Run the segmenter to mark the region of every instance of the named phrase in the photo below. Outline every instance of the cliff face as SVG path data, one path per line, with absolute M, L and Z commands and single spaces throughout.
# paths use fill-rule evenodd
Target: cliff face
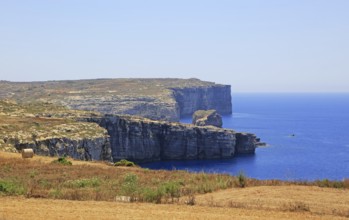
M 92 97 L 78 96 L 73 97 L 71 96 L 64 97 L 62 100 L 62 104 L 72 109 L 76 109 L 90 111 L 94 111 L 106 114 L 117 114 L 136 115 L 156 120 L 179 121 L 179 110 L 178 105 L 175 100 L 168 98 L 160 100 L 154 97 L 146 97 L 142 94 L 130 96 L 116 95 L 111 96 L 108 94 L 104 96 L 93 95 Z
M 255 153 L 255 148 L 260 145 L 261 145 L 260 140 L 260 139 L 256 137 L 256 135 L 249 133 L 237 133 L 236 136 L 237 140 L 236 145 L 236 150 L 238 154 L 251 154 Z
M 232 130 L 218 128 L 211 126 L 200 127 L 186 124 L 162 122 L 123 116 L 108 116 L 101 118 L 87 119 L 91 122 L 95 122 L 107 129 L 110 137 L 110 143 L 112 151 L 112 156 L 114 160 L 127 159 L 140 162 L 162 160 L 178 160 L 201 159 L 215 159 L 232 158 L 237 151 L 237 142 L 243 143 L 237 139 L 237 134 Z M 255 137 L 251 136 L 251 138 L 244 141 L 250 153 L 254 152 L 255 146 Z M 244 149 L 243 144 L 239 144 L 240 151 Z
M 180 116 L 186 116 L 191 115 L 197 110 L 204 110 L 215 109 L 220 114 L 232 114 L 231 91 L 231 87 L 228 85 L 211 85 L 213 86 L 190 88 L 171 88 L 174 92 L 174 96 L 179 106 L 180 112 Z
M 103 160 L 112 161 L 111 150 L 109 142 L 109 138 L 105 137 L 99 137 L 101 138 L 87 139 L 89 138 L 83 139 L 75 140 L 67 138 L 51 138 L 43 140 L 32 142 L 24 142 L 20 143 L 18 139 L 10 140 L 6 141 L 8 145 L 11 141 L 15 150 L 19 152 L 23 149 L 28 148 L 32 148 L 36 154 L 46 156 L 69 156 L 76 159 L 83 160 Z
M 43 82 L 12 82 L 0 81 L 0 99 L 6 98 L 16 100 L 20 102 L 30 102 L 37 101 L 48 102 L 69 107 L 70 109 L 87 110 L 100 112 L 106 114 L 121 114 L 136 115 L 156 120 L 179 121 L 181 116 L 191 115 L 197 110 L 202 110 L 215 109 L 221 114 L 230 114 L 232 111 L 230 86 L 217 84 L 196 79 L 98 79 L 94 80 L 53 81 Z

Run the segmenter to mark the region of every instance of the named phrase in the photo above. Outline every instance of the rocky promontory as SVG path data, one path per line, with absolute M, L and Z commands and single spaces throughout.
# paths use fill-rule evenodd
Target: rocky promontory
M 197 110 L 215 109 L 221 114 L 232 114 L 231 95 L 230 86 L 217 84 L 196 79 L 96 79 L 94 80 L 49 81 L 43 82 L 16 82 L 0 81 L 0 99 L 12 99 L 22 103 L 29 103 L 34 101 L 49 102 L 59 105 L 67 106 L 71 109 L 95 111 L 107 114 L 119 114 L 136 115 L 156 120 L 179 121 L 180 117 L 193 114 Z
M 32 148 L 36 154 L 51 156 L 62 156 L 66 155 L 80 160 L 112 160 L 127 159 L 140 162 L 148 161 L 169 160 L 214 159 L 231 158 L 238 153 L 254 153 L 258 141 L 255 135 L 246 133 L 238 133 L 232 130 L 208 126 L 198 126 L 174 122 L 158 121 L 135 116 L 115 115 L 106 115 L 95 112 L 72 110 L 46 103 L 18 104 L 11 101 L 0 101 L 0 150 L 18 152 L 25 148 Z
M 181 116 L 189 115 L 198 110 L 216 109 L 218 114 L 230 114 L 232 108 L 231 103 L 230 86 L 206 82 L 195 79 L 100 79 L 96 80 L 87 80 L 14 83 L 0 80 L 0 150 L 18 152 L 24 148 L 33 148 L 36 154 L 55 156 L 69 156 L 83 160 L 113 160 L 126 159 L 137 161 L 212 159 L 231 158 L 238 153 L 254 153 L 259 141 L 254 134 L 236 132 L 232 130 L 217 127 L 209 126 L 198 126 L 173 122 L 178 121 Z

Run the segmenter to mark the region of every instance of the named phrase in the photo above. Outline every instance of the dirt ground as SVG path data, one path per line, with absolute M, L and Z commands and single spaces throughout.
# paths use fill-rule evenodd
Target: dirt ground
M 270 210 L 290 212 L 307 212 L 319 215 L 331 215 L 349 217 L 349 190 L 329 188 L 322 188 L 315 186 L 256 186 L 258 187 L 237 188 L 224 190 L 217 192 L 200 195 L 196 196 L 196 205 L 208 206 L 240 208 L 255 210 Z
M 329 215 L 319 215 L 306 212 L 291 212 L 260 210 L 252 210 L 241 208 L 210 207 L 204 206 L 170 205 L 162 205 L 139 203 L 95 202 L 97 201 L 70 201 L 60 200 L 38 199 L 26 199 L 22 197 L 2 197 L 0 200 L 0 220 L 41 219 L 130 219 L 346 219 L 348 218 Z

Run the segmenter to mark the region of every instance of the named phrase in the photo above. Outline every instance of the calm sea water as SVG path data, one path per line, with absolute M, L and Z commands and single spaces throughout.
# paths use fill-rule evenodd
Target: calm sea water
M 341 180 L 349 177 L 349 94 L 233 94 L 233 116 L 224 116 L 224 127 L 242 131 L 255 133 L 264 142 L 268 143 L 268 147 L 258 148 L 254 155 L 238 156 L 228 160 L 171 161 L 148 163 L 141 166 L 153 169 L 181 169 L 196 172 L 203 172 L 226 173 L 235 175 L 242 171 L 249 177 L 261 179 L 308 180 L 324 179 Z M 190 123 L 191 119 L 182 119 L 182 122 Z

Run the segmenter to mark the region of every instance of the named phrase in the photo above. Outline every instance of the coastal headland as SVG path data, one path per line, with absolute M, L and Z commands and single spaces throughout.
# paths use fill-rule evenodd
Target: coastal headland
M 33 82 L 0 82 L 0 103 L 2 123 L 1 127 L 0 148 L 6 151 L 17 152 L 25 148 L 33 148 L 36 153 L 41 155 L 56 156 L 66 155 L 83 160 L 114 160 L 127 159 L 139 162 L 165 160 L 214 159 L 232 158 L 236 153 L 253 153 L 258 144 L 259 140 L 254 134 L 242 133 L 227 129 L 210 126 L 197 126 L 178 123 L 180 117 L 190 115 L 197 110 L 215 109 L 219 114 L 231 114 L 232 110 L 230 86 L 201 81 L 197 79 L 98 79 L 92 80 Z
M 196 79 L 102 79 L 80 80 L 58 81 L 32 82 L 18 82 L 0 81 L 0 99 L 11 99 L 21 102 L 31 102 L 35 101 L 48 102 L 67 107 L 71 109 L 94 111 L 106 114 L 121 114 L 136 115 L 156 120 L 177 121 L 183 116 L 190 116 L 197 110 L 216 109 L 219 114 L 232 114 L 231 91 L 230 85 L 224 85 L 203 81 Z

